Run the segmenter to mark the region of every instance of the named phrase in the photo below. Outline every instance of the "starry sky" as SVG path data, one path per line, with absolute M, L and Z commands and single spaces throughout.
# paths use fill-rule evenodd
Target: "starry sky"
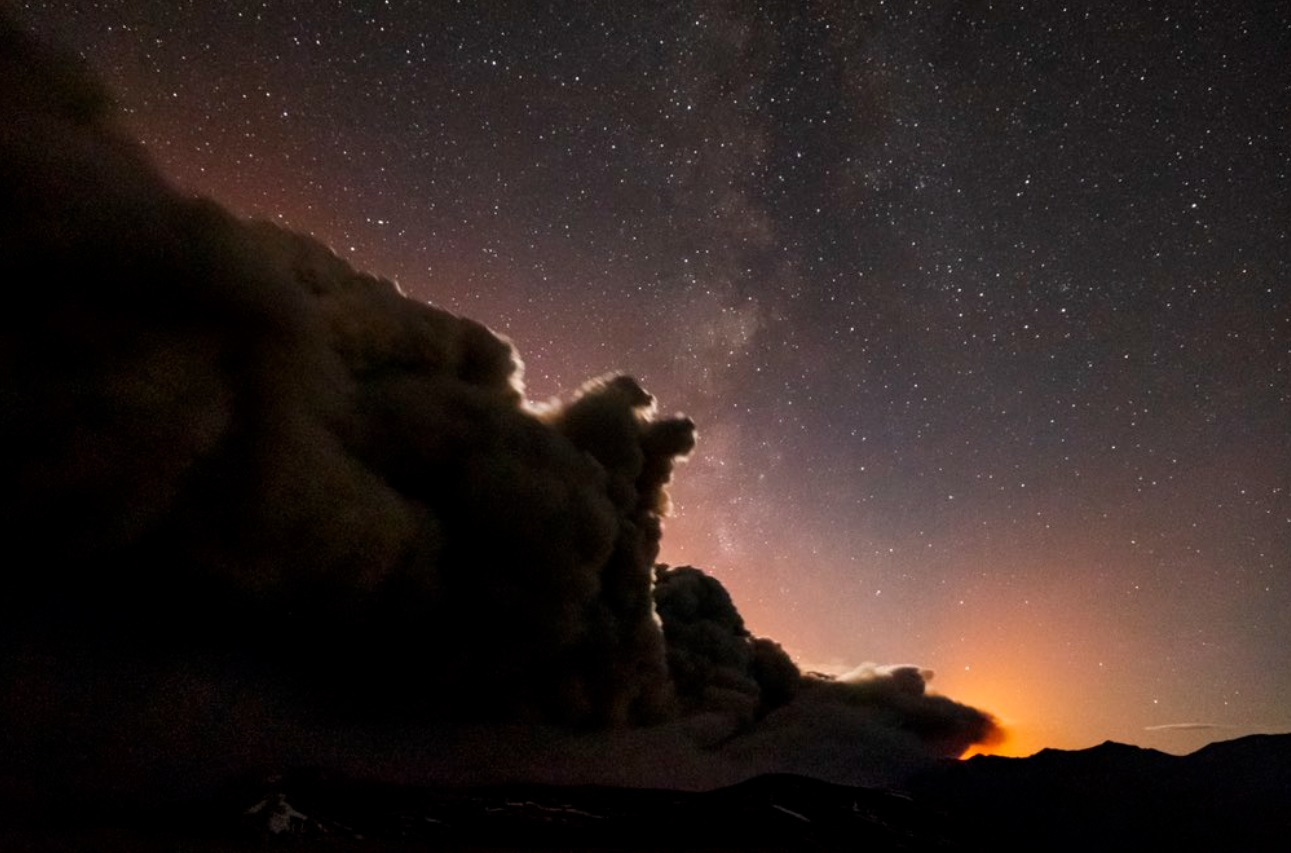
M 728 587 L 753 632 L 780 640 L 804 668 L 837 673 L 865 661 L 920 664 L 937 672 L 933 688 L 996 713 L 1014 733 L 1004 752 L 1089 746 L 1108 738 L 1180 752 L 1249 732 L 1291 730 L 1291 9 L 1260 1 L 1019 4 L 991 2 L 622 3 L 122 2 L 15 3 L 18 20 L 84 57 L 116 93 L 125 124 L 179 187 L 316 236 L 359 267 L 395 280 L 407 294 L 481 321 L 516 342 L 530 399 L 544 401 L 614 369 L 635 374 L 666 411 L 684 411 L 699 424 L 699 449 L 677 474 L 662 560 L 705 567 Z

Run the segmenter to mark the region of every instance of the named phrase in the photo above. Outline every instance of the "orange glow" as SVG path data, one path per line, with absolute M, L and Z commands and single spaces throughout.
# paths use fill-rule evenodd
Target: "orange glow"
M 983 710 L 993 715 L 1002 729 L 1002 736 L 994 740 L 972 746 L 960 758 L 965 759 L 978 755 L 992 755 L 1016 757 L 1028 756 L 1048 745 L 1044 734 L 1037 730 L 1034 713 L 1028 713 L 1029 705 L 1025 697 L 994 690 L 989 683 L 978 686 L 968 683 L 957 684 L 955 691 L 946 692 L 950 697 Z
M 1015 737 L 1011 730 L 1006 730 L 1002 738 L 997 741 L 972 746 L 959 758 L 963 761 L 978 755 L 989 755 L 1011 757 L 1025 757 L 1033 754 L 1044 746 L 1037 744 L 1029 744 L 1025 741 Z
M 1015 662 L 1006 662 L 1001 659 L 985 671 L 966 671 L 937 673 L 934 683 L 940 693 L 956 700 L 983 710 L 995 716 L 1005 735 L 997 741 L 972 746 L 961 758 L 969 758 L 978 754 L 1017 757 L 1028 756 L 1046 747 L 1056 745 L 1055 741 L 1061 739 L 1043 690 L 1048 686 L 1039 684 L 1039 679 L 1025 677 L 1023 664 Z

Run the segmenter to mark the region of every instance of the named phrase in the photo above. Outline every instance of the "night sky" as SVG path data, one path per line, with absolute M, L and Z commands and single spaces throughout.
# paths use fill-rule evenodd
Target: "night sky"
M 659 3 L 155 2 L 19 2 L 16 16 L 41 35 L 80 53 L 116 94 L 127 123 L 174 183 L 245 214 L 313 234 L 358 267 L 395 280 L 406 294 L 482 322 L 516 343 L 532 401 L 566 394 L 590 377 L 621 369 L 699 426 L 698 449 L 677 474 L 661 559 L 704 567 L 727 586 L 753 632 L 780 640 L 804 669 L 839 672 L 866 661 L 919 664 L 937 672 L 933 688 L 996 713 L 1014 734 L 1005 751 L 1088 746 L 1108 738 L 1182 752 L 1212 740 L 1291 726 L 1291 8 L 1259 2 L 1013 4 L 982 2 Z

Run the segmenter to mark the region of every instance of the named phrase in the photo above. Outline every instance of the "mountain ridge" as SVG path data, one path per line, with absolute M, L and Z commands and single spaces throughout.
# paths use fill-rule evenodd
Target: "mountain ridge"
M 3 849 L 56 849 L 41 843 L 96 849 L 161 850 L 182 840 L 185 850 L 259 850 L 268 839 L 318 849 L 391 850 L 434 849 L 763 849 L 840 850 L 862 845 L 877 851 L 977 849 L 985 845 L 1061 850 L 1086 849 L 1095 844 L 1212 844 L 1230 850 L 1273 850 L 1291 826 L 1284 803 L 1291 802 L 1291 734 L 1250 736 L 1210 745 L 1183 757 L 1112 741 L 1082 750 L 1044 750 L 1025 758 L 977 756 L 918 775 L 899 789 L 860 788 L 789 773 L 766 774 L 707 791 L 518 782 L 471 788 L 421 786 L 339 776 L 320 769 L 299 769 L 259 779 L 234 779 L 210 799 L 141 810 L 83 809 L 78 823 L 61 820 L 70 810 L 53 803 L 0 831 Z

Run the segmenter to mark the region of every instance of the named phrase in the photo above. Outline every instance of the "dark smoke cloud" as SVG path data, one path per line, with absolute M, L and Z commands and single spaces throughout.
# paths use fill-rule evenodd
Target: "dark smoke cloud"
M 822 756 L 850 755 L 859 764 L 822 771 L 851 779 L 886 762 L 954 753 L 993 731 L 988 716 L 923 691 L 924 675 L 900 669 L 838 683 L 803 676 L 775 642 L 751 637 L 721 584 L 692 568 L 654 572 L 673 464 L 695 446 L 689 419 L 658 416 L 653 398 L 628 376 L 594 379 L 563 405 L 538 415 L 526 408 L 512 346 L 479 324 L 405 298 L 392 283 L 357 272 L 317 242 L 264 223 L 243 223 L 212 203 L 176 194 L 115 122 L 108 96 L 81 67 L 40 47 L 0 17 L 0 246 L 8 265 L 8 304 L 0 319 L 0 464 L 6 504 L 0 531 L 11 553 L 0 608 L 2 776 L 32 776 L 71 788 L 160 786 L 252 766 L 327 758 L 418 773 L 409 756 L 477 773 L 701 785 L 764 770 L 813 768 Z M 508 747 L 494 756 L 480 741 Z
M 689 710 L 729 710 L 749 722 L 791 699 L 798 689 L 802 674 L 786 653 L 775 642 L 751 636 L 727 592 L 717 580 L 692 567 L 671 568 L 659 567 L 653 595 L 667 645 L 667 662 L 677 691 Z
M 20 500 L 6 533 L 21 549 L 46 554 L 51 570 L 31 574 L 10 604 L 83 592 L 85 630 L 107 631 L 118 614 L 93 612 L 163 590 L 176 619 L 128 616 L 151 646 L 177 632 L 186 643 L 291 651 L 293 670 L 318 666 L 342 693 L 384 692 L 383 701 L 418 712 L 524 712 L 568 722 L 625 722 L 664 714 L 670 698 L 648 592 L 671 459 L 693 445 L 693 426 L 683 419 L 655 419 L 646 393 L 625 377 L 590 384 L 546 425 L 523 411 L 513 350 L 482 326 L 404 298 L 392 284 L 356 272 L 316 242 L 265 224 L 247 226 L 210 204 L 177 197 L 158 180 L 137 148 L 115 139 L 101 96 L 84 109 L 41 96 L 58 82 L 35 62 L 17 88 L 19 121 L 7 135 L 4 186 L 12 191 L 3 240 L 26 280 L 6 331 L 4 463 Z M 194 619 L 212 594 L 239 615 L 237 621 Z M 18 37 L 10 32 L 9 64 L 20 66 Z M 398 648 L 400 678 L 381 665 Z M 64 188 L 94 186 L 68 204 Z M 92 82 L 77 77 L 65 88 L 92 91 Z

